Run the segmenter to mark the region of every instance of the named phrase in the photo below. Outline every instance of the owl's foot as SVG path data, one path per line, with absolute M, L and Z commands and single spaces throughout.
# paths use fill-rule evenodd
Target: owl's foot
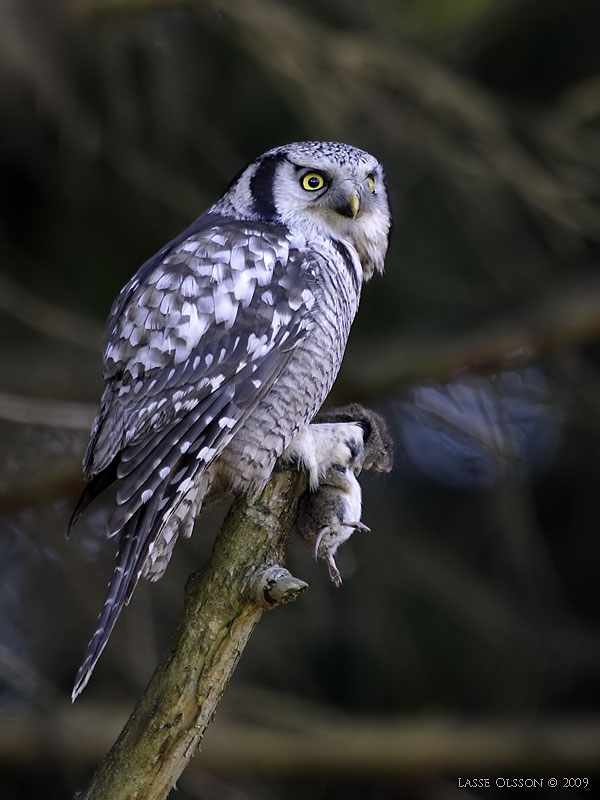
M 362 455 L 364 451 L 364 429 L 359 423 L 351 422 L 342 423 L 314 423 L 309 425 L 296 436 L 282 456 L 283 461 L 296 463 L 300 469 L 308 471 L 310 489 L 314 491 L 331 468 L 347 468 L 362 463 Z

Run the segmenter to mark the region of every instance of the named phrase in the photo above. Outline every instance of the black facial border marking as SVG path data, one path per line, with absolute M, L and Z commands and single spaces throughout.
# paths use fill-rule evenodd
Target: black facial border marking
M 274 176 L 277 168 L 286 158 L 285 154 L 281 153 L 276 153 L 264 158 L 260 163 L 250 182 L 250 188 L 253 204 L 253 211 L 257 214 L 264 220 L 273 220 L 277 217 L 277 212 L 274 200 Z

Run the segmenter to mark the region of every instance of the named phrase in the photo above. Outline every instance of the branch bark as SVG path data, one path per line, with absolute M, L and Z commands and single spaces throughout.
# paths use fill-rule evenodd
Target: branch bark
M 308 586 L 280 566 L 285 556 L 286 543 L 294 521 L 298 499 L 306 485 L 306 476 L 294 471 L 276 472 L 259 498 L 237 500 L 231 509 L 216 540 L 210 560 L 201 572 L 193 575 L 186 586 L 184 612 L 170 650 L 166 653 L 118 739 L 99 767 L 87 789 L 79 796 L 79 800 L 160 800 L 166 797 L 198 748 L 243 650 L 264 609 L 293 600 Z

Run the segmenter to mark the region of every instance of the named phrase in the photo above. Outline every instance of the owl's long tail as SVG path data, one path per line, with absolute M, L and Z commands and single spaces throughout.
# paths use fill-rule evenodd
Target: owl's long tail
M 86 650 L 83 661 L 77 673 L 72 693 L 72 702 L 84 690 L 109 639 L 124 605 L 128 604 L 141 576 L 153 581 L 161 577 L 168 563 L 175 543 L 180 535 L 190 536 L 195 516 L 199 511 L 209 487 L 209 480 L 196 482 L 193 501 L 187 499 L 186 494 L 164 485 L 157 487 L 151 498 L 138 509 L 126 522 L 119 533 L 119 543 L 112 576 L 109 582 L 104 603 L 98 618 L 95 630 Z M 199 472 L 197 463 L 191 461 L 186 472 L 191 479 Z
M 210 396 L 169 432 L 159 431 L 153 439 L 140 445 L 138 450 L 132 450 L 127 461 L 129 472 L 120 478 L 119 489 L 123 502 L 117 506 L 109 522 L 110 535 L 119 534 L 119 543 L 113 572 L 95 630 L 77 674 L 72 694 L 73 701 L 85 688 L 113 630 L 123 606 L 128 603 L 140 577 L 156 580 L 163 574 L 178 536 L 190 536 L 194 518 L 201 507 L 210 482 L 199 480 L 211 461 L 200 457 L 203 448 L 210 453 L 211 459 L 216 457 L 231 438 L 235 430 L 220 425 L 220 414 L 232 418 L 240 413 L 230 402 L 232 389 L 228 389 L 216 397 Z M 88 504 L 107 484 L 101 474 L 90 483 L 74 514 L 72 524 Z M 118 476 L 118 468 L 110 464 L 111 476 Z M 183 447 L 180 442 L 184 437 L 190 437 Z M 166 469 L 168 477 L 160 477 Z
M 83 661 L 77 673 L 71 697 L 73 702 L 86 686 L 99 659 L 107 643 L 123 607 L 129 600 L 140 576 L 141 568 L 140 562 L 145 558 L 147 542 L 144 530 L 147 526 L 149 507 L 154 504 L 150 502 L 138 510 L 122 529 L 113 573 L 108 586 L 104 603 L 98 618 L 94 633 L 87 647 Z

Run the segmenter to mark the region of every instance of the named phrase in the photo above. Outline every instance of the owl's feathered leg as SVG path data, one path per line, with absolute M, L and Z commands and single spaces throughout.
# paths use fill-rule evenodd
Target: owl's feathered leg
M 302 430 L 291 443 L 281 457 L 284 462 L 292 462 L 308 472 L 310 489 L 314 491 L 334 465 L 345 467 L 354 464 L 364 448 L 364 429 L 359 422 L 341 422 L 337 423 L 312 423 Z

